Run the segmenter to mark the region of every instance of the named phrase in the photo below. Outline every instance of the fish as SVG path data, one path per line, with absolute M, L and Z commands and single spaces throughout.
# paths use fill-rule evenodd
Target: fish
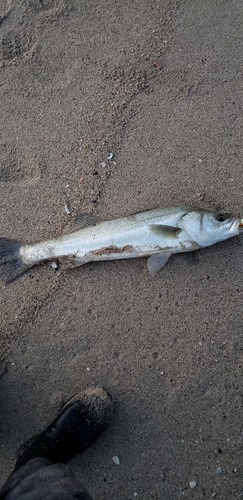
M 209 246 L 237 235 L 243 231 L 243 219 L 225 214 L 190 206 L 176 206 L 178 207 L 157 208 L 142 212 L 135 213 L 128 216 L 112 220 L 100 221 L 93 215 L 83 215 L 78 217 L 78 226 L 72 231 L 54 239 L 33 244 L 25 244 L 9 238 L 0 238 L 0 277 L 5 283 L 9 283 L 21 276 L 24 272 L 43 261 L 53 259 L 68 261 L 69 267 L 77 267 L 92 261 L 100 261 L 133 258 L 149 256 L 147 263 L 150 275 L 154 277 L 166 263 L 172 254 L 192 251 Z

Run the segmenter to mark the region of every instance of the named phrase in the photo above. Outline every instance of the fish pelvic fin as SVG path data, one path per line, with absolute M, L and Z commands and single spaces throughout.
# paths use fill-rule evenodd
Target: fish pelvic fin
M 166 263 L 172 254 L 169 252 L 159 252 L 161 253 L 157 253 L 150 256 L 147 262 L 148 269 L 151 276 L 154 277 L 158 272 Z
M 8 283 L 13 281 L 34 265 L 30 263 L 26 264 L 23 260 L 20 251 L 21 247 L 23 246 L 21 242 L 12 239 L 6 238 L 0 238 L 0 278 L 3 282 Z

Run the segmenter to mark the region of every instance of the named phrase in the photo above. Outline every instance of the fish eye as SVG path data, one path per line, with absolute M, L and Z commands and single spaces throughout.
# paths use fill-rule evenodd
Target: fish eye
M 226 217 L 222 214 L 218 214 L 216 218 L 218 220 L 216 221 L 222 222 L 226 220 Z

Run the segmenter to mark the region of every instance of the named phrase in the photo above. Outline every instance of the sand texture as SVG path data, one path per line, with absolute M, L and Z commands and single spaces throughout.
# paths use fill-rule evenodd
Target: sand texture
M 0 235 L 29 243 L 60 236 L 78 213 L 94 213 L 101 218 L 113 218 L 156 207 L 182 204 L 197 205 L 243 216 L 242 196 L 243 186 L 243 0 L 133 0 L 0 0 Z M 116 412 L 112 423 L 96 444 L 69 464 L 75 476 L 87 486 L 95 499 L 144 500 L 210 499 L 227 500 L 243 498 L 242 369 L 243 365 L 242 292 L 242 236 L 196 252 L 174 256 L 154 279 L 148 274 L 146 259 L 94 263 L 70 271 L 60 265 L 56 271 L 48 262 L 35 267 L 10 285 L 0 283 L 1 353 L 0 398 L 0 476 L 3 483 L 12 471 L 18 447 L 31 436 L 39 432 L 54 418 L 62 403 L 89 386 L 102 386 L 116 399 Z M 120 465 L 113 463 L 112 456 L 119 456 Z M 190 481 L 196 481 L 196 488 L 190 489 Z M 106 158 L 111 151 L 113 159 Z

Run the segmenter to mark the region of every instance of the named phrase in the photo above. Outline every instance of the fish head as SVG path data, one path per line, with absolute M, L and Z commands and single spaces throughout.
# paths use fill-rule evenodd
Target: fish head
M 208 246 L 220 241 L 222 241 L 239 234 L 243 229 L 243 219 L 231 216 L 227 214 L 217 213 L 201 209 L 193 208 L 181 216 L 178 225 L 178 227 L 182 229 L 200 246 Z

